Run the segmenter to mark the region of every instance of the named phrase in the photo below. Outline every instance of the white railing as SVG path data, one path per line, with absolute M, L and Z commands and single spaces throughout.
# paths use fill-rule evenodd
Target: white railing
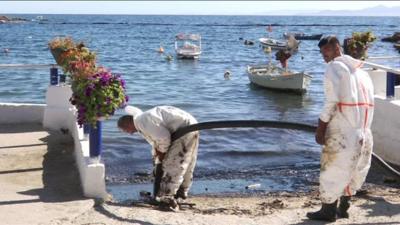
M 37 69 L 44 68 L 54 68 L 59 66 L 56 64 L 0 64 L 0 69 L 5 68 L 11 68 L 22 69 L 26 69 L 31 68 L 29 69 L 34 69 L 39 68 Z

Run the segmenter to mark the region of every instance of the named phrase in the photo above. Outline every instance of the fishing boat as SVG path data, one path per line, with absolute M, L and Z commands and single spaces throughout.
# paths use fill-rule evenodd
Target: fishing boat
M 283 41 L 276 40 L 271 38 L 260 38 L 259 41 L 263 47 L 271 47 L 273 49 L 286 49 L 287 47 L 287 42 Z
M 202 52 L 201 51 L 201 36 L 197 34 L 181 34 L 183 33 L 176 35 L 175 44 L 175 50 L 178 58 L 181 59 L 198 59 Z
M 259 86 L 272 89 L 286 90 L 290 90 L 296 92 L 305 93 L 310 84 L 312 76 L 302 72 L 291 71 L 281 68 L 270 63 L 265 65 L 249 65 L 247 68 L 248 77 L 251 82 Z
M 286 33 L 286 32 L 283 34 L 284 38 L 288 39 L 291 36 L 295 36 L 293 37 L 297 40 L 320 40 L 323 35 L 324 34 L 319 34 L 307 35 L 301 32 L 299 33 Z
M 284 41 L 273 39 L 268 37 L 264 38 L 260 38 L 259 41 L 262 47 L 271 47 L 271 49 L 278 50 L 287 50 L 285 49 L 297 50 L 300 42 L 298 41 L 293 37 L 292 37 L 287 40 L 282 40 Z

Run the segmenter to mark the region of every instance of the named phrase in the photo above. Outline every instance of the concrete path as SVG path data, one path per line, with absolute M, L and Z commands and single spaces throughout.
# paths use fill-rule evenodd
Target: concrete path
M 78 216 L 93 207 L 93 200 L 82 198 L 80 185 L 79 174 L 76 168 L 73 153 L 73 141 L 71 137 L 61 132 L 50 133 L 42 129 L 41 124 L 23 124 L 21 125 L 0 125 L 0 224 L 5 224 L 9 225 L 18 224 L 48 224 L 57 221 L 70 220 Z

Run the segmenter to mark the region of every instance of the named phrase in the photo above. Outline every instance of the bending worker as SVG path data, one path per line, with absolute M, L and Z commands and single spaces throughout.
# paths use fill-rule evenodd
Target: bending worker
M 155 165 L 154 197 L 159 201 L 167 204 L 174 209 L 178 206 L 176 199 L 180 198 L 186 199 L 192 183 L 193 172 L 196 164 L 199 136 L 199 132 L 192 132 L 187 134 L 171 143 L 171 134 L 179 128 L 197 123 L 196 119 L 188 113 L 180 109 L 170 106 L 163 106 L 155 107 L 147 111 L 143 112 L 138 108 L 131 106 L 127 106 L 125 110 L 131 115 L 125 115 L 119 118 L 117 126 L 125 132 L 132 134 L 138 131 L 152 146 L 153 161 Z
M 355 194 L 358 189 L 360 189 L 366 178 L 370 166 L 373 142 L 373 138 L 370 130 L 374 111 L 374 95 L 372 82 L 368 74 L 360 68 L 362 66 L 362 62 L 347 55 L 342 55 L 340 45 L 338 39 L 334 36 L 328 36 L 321 39 L 318 45 L 325 62 L 328 63 L 324 76 L 325 104 L 322 113 L 320 114 L 318 126 L 316 133 L 316 143 L 323 145 L 321 157 L 320 180 L 320 198 L 322 202 L 322 207 L 319 211 L 307 214 L 308 218 L 315 220 L 335 221 L 337 217 L 348 219 L 349 215 L 347 211 L 350 206 L 350 197 Z M 337 204 L 340 197 L 340 203 L 337 211 Z

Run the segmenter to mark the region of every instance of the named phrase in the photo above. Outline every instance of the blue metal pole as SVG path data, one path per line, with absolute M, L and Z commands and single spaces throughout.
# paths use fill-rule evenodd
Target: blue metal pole
M 389 97 L 394 97 L 395 95 L 395 84 L 396 74 L 395 74 L 391 72 L 387 72 L 387 78 L 386 91 L 386 95 L 389 99 Z
M 90 157 L 97 157 L 101 155 L 102 145 L 102 122 L 97 120 L 96 127 L 95 129 L 92 125 L 90 128 L 89 142 L 90 152 Z
M 58 69 L 54 67 L 52 68 L 50 68 L 50 85 L 57 85 L 58 83 Z
M 60 77 L 59 82 L 60 83 L 65 83 L 66 81 L 66 75 L 64 74 L 60 74 L 59 79 Z
M 83 128 L 84 134 L 89 134 L 90 130 L 90 125 L 86 123 L 83 125 Z

